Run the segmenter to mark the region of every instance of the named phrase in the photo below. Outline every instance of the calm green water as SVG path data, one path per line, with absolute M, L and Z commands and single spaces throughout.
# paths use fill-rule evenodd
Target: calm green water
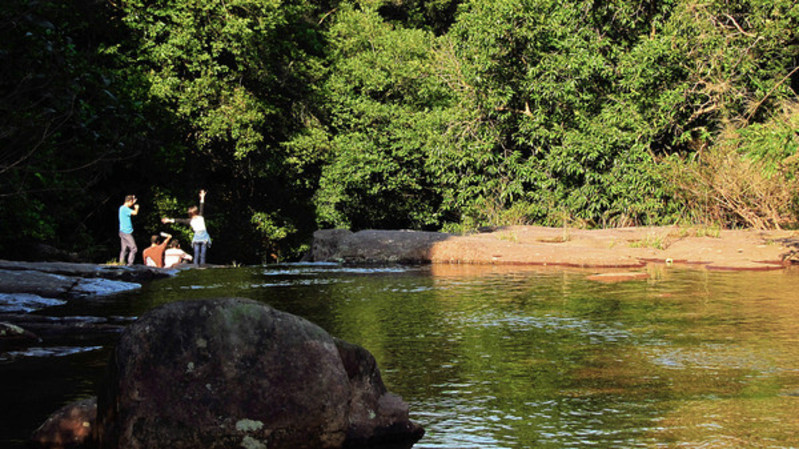
M 195 270 L 147 286 L 141 291 L 96 303 L 74 303 L 54 311 L 62 315 L 137 316 L 158 305 L 181 299 L 236 295 L 252 298 L 310 319 L 334 335 L 367 348 L 375 355 L 388 388 L 410 402 L 412 418 L 424 425 L 428 433 L 415 448 L 694 448 L 799 448 L 799 270 L 758 273 L 723 273 L 650 267 L 651 280 L 606 285 L 586 280 L 587 272 L 499 267 L 450 266 L 357 269 L 317 265 Z M 1 447 L 14 446 L 59 405 L 93 394 L 94 382 L 102 374 L 113 340 L 90 351 L 62 357 L 22 356 L 0 363 L 0 393 L 4 399 Z

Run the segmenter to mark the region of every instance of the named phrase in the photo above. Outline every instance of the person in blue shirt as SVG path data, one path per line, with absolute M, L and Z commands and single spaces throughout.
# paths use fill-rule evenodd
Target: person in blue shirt
M 132 235 L 133 231 L 132 221 L 131 217 L 138 214 L 139 210 L 139 206 L 135 195 L 127 195 L 124 203 L 119 209 L 119 234 L 121 242 L 121 249 L 119 259 L 120 264 L 132 265 L 136 254 L 138 250 L 134 239 Z

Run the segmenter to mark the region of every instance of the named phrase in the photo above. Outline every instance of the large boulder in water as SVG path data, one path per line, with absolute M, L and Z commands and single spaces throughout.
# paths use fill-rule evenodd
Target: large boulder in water
M 321 328 L 301 318 L 253 301 L 237 297 L 173 303 L 151 311 L 125 330 L 112 357 L 108 385 L 100 391 L 95 439 L 101 448 L 204 448 L 335 448 L 388 443 L 405 443 L 408 448 L 422 436 L 423 429 L 408 419 L 408 407 L 402 400 L 386 391 L 372 356 L 364 349 L 333 338 Z

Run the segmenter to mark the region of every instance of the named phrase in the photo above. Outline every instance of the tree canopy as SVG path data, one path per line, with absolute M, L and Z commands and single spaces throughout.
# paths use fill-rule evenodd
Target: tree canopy
M 615 226 L 692 222 L 725 226 L 777 227 L 794 225 L 799 215 L 799 181 L 794 177 L 799 159 L 799 7 L 794 0 L 653 0 L 649 1 L 525 0 L 121 0 L 116 2 L 33 0 L 7 0 L 0 7 L 0 130 L 0 249 L 18 256 L 25 241 L 40 241 L 83 253 L 85 259 L 112 260 L 116 243 L 116 210 L 127 193 L 137 193 L 143 206 L 135 223 L 139 242 L 163 228 L 160 216 L 183 214 L 201 188 L 209 190 L 206 218 L 215 241 L 209 260 L 222 263 L 266 261 L 300 257 L 317 227 L 394 228 L 464 231 L 486 225 L 523 224 Z

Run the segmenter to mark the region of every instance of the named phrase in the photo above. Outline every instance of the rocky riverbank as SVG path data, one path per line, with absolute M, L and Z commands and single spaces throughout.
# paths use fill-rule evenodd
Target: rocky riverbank
M 51 415 L 31 436 L 30 445 L 41 448 L 88 447 L 171 447 L 178 441 L 185 446 L 276 448 L 347 447 L 355 448 L 389 444 L 393 447 L 411 447 L 425 432 L 408 418 L 408 404 L 385 389 L 373 356 L 364 348 L 336 339 L 311 322 L 250 300 L 238 298 L 176 302 L 157 308 L 138 319 L 127 317 L 60 316 L 58 311 L 73 301 L 94 301 L 142 287 L 142 283 L 176 274 L 176 270 L 54 262 L 22 262 L 0 261 L 0 361 L 13 363 L 16 356 L 60 356 L 115 344 L 114 358 L 96 397 L 68 404 Z
M 24 262 L 0 260 L 0 360 L 13 357 L 16 352 L 33 348 L 39 351 L 48 351 L 49 342 L 57 340 L 59 348 L 73 339 L 85 345 L 87 341 L 111 334 L 118 334 L 131 320 L 123 317 L 52 316 L 42 312 L 49 307 L 64 305 L 71 301 L 82 300 L 89 301 L 140 288 L 144 282 L 174 275 L 177 271 L 159 269 L 142 266 L 121 266 L 57 262 Z
M 764 270 L 781 269 L 799 261 L 799 231 L 716 230 L 701 228 L 669 227 L 644 227 L 591 230 L 529 226 L 516 226 L 490 229 L 483 232 L 464 235 L 413 231 L 388 231 L 366 230 L 354 233 L 346 230 L 323 230 L 315 232 L 311 260 L 350 263 L 443 263 L 466 264 L 504 264 L 579 267 L 603 269 L 627 269 L 640 267 L 652 262 L 675 264 L 714 270 Z

